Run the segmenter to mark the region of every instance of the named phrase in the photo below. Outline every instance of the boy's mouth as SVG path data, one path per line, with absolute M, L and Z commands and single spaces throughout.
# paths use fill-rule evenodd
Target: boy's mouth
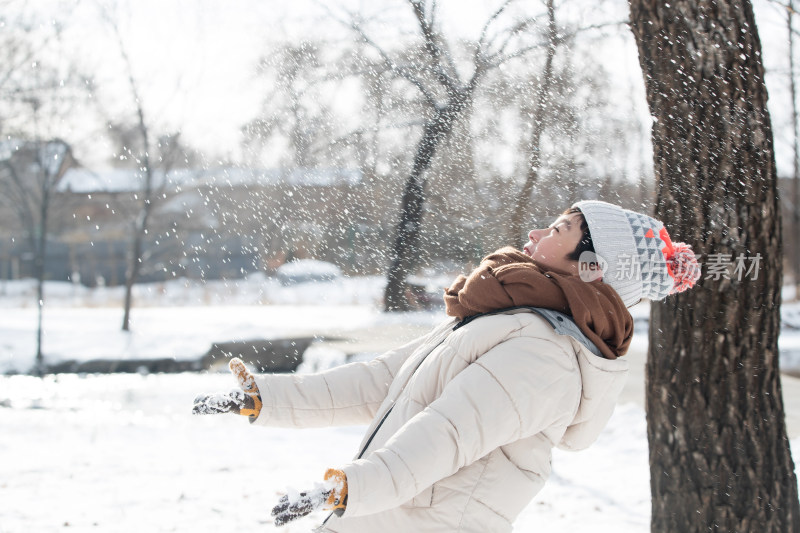
M 534 241 L 530 241 L 526 244 L 525 244 L 522 251 L 527 255 L 531 257 L 532 257 L 534 252 L 536 248 L 536 243 L 532 242 Z

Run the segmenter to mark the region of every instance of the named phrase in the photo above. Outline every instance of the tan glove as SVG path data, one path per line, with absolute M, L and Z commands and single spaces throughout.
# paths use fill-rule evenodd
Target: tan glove
M 330 510 L 345 509 L 347 501 L 348 489 L 346 474 L 342 471 L 337 469 L 327 469 L 323 480 L 334 483 L 334 488 L 330 493 L 326 501 L 325 510 Z
M 241 390 L 235 390 L 225 393 L 220 393 L 201 395 L 195 398 L 192 410 L 193 414 L 215 414 L 231 412 L 250 417 L 251 421 L 259 415 L 262 405 L 260 394 L 255 380 L 242 361 L 234 357 L 229 363 L 229 368 L 236 378 Z
M 346 507 L 347 501 L 347 482 L 346 475 L 343 471 L 335 469 L 328 469 L 324 475 L 325 482 L 311 490 L 302 492 L 295 496 L 284 495 L 271 512 L 276 526 L 280 526 L 309 514 L 319 508 L 336 512 L 340 515 Z

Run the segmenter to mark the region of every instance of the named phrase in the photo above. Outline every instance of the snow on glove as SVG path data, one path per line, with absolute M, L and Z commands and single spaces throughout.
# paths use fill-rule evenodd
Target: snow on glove
M 347 502 L 347 482 L 345 473 L 340 470 L 328 469 L 325 474 L 323 484 L 316 484 L 315 488 L 309 491 L 284 495 L 271 512 L 276 526 L 282 526 L 288 522 L 305 516 L 321 507 L 327 510 L 343 512 Z
M 202 395 L 195 398 L 192 413 L 197 414 L 214 414 L 231 412 L 251 417 L 251 419 L 257 417 L 262 406 L 262 402 L 257 385 L 252 375 L 241 360 L 234 357 L 229 363 L 230 370 L 236 377 L 241 389 L 225 393 Z

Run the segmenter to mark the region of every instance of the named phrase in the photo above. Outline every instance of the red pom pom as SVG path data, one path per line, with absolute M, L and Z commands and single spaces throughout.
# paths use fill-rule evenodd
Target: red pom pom
M 684 243 L 669 243 L 673 245 L 666 256 L 668 273 L 674 279 L 674 286 L 670 294 L 683 292 L 694 286 L 701 276 L 701 269 L 691 248 L 691 246 Z

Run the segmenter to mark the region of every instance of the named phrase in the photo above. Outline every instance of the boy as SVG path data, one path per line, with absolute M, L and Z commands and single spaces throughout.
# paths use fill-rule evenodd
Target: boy
M 626 354 L 634 327 L 627 308 L 643 298 L 660 299 L 693 286 L 700 274 L 689 246 L 673 243 L 660 221 L 604 202 L 584 201 L 565 211 L 549 228 L 532 230 L 522 251 L 506 247 L 486 257 L 468 277 L 459 276 L 445 292 L 446 312 L 452 317 L 427 335 L 366 363 L 354 363 L 311 375 L 263 375 L 253 378 L 238 359 L 230 363 L 243 391 L 197 398 L 195 413 L 232 412 L 249 415 L 255 424 L 288 427 L 370 424 L 354 461 L 325 473 L 326 484 L 291 499 L 286 495 L 272 511 L 277 526 L 323 506 L 334 511 L 317 531 L 332 533 L 359 532 L 505 532 L 548 479 L 552 446 L 576 450 L 590 446 L 607 423 L 627 374 Z

